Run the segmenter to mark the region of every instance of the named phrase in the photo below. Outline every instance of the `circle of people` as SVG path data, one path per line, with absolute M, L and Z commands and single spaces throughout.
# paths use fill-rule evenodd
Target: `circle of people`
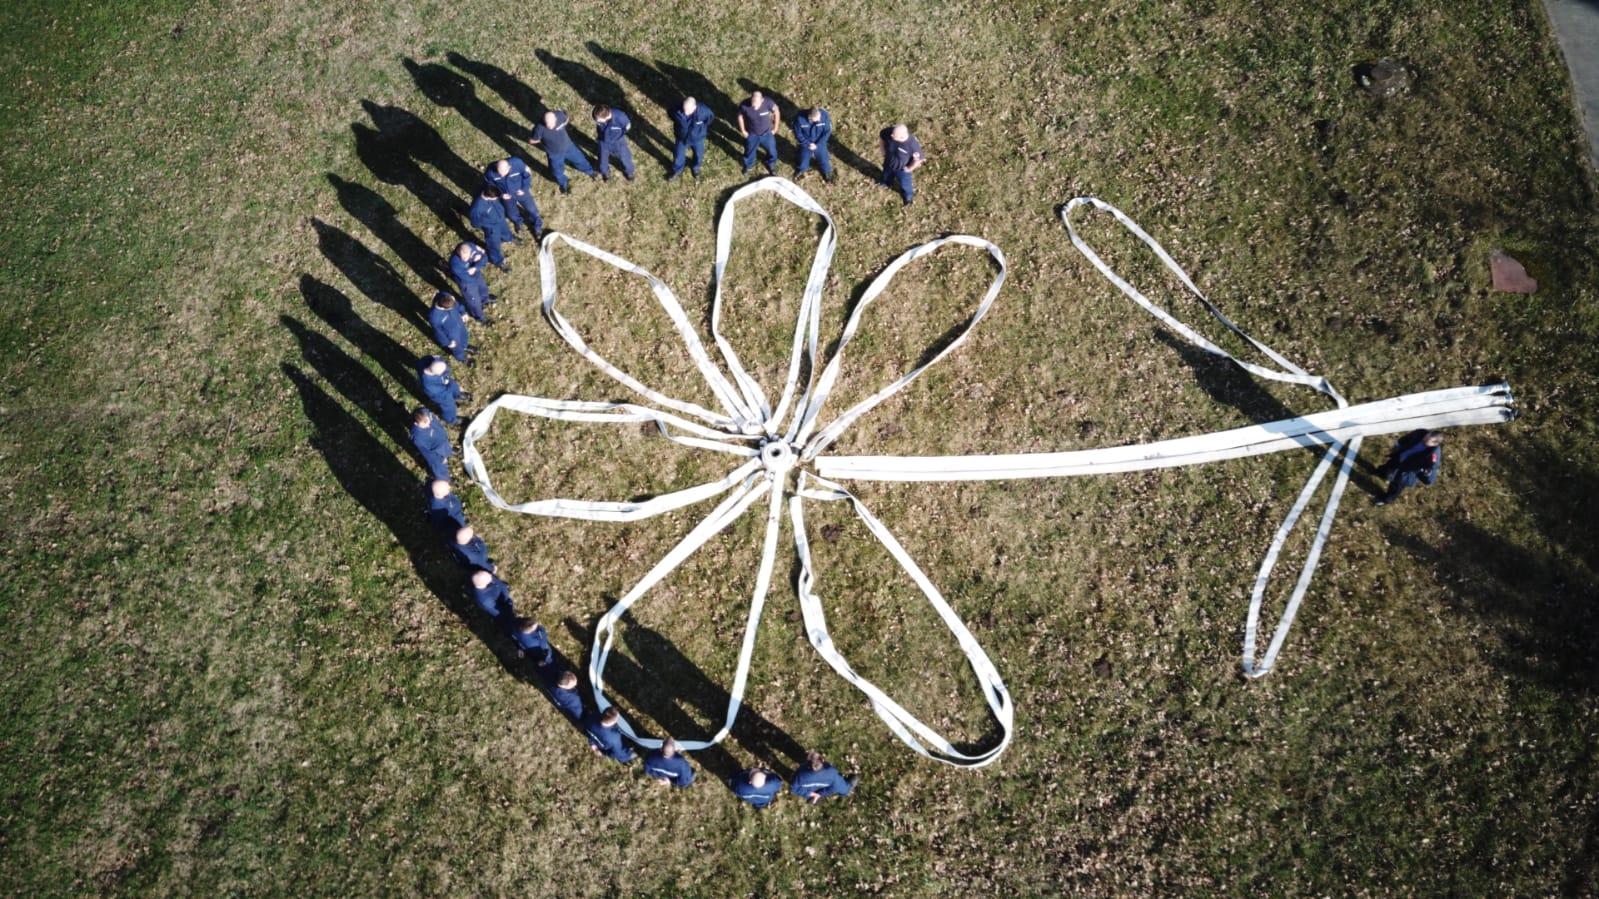
M 466 573 L 467 586 L 476 605 L 497 624 L 516 647 L 518 657 L 533 660 L 551 702 L 584 731 L 592 752 L 628 766 L 637 756 L 624 740 L 617 709 L 591 710 L 580 696 L 578 675 L 558 665 L 545 628 L 534 618 L 517 615 L 507 583 L 498 576 L 487 545 L 468 523 L 447 462 L 455 451 L 444 425 L 460 424 L 458 403 L 473 400 L 454 378 L 445 355 L 428 355 L 418 363 L 419 387 L 438 413 L 424 406 L 414 410 L 409 436 L 431 475 L 426 515 L 433 527 L 447 536 L 449 552 Z M 525 161 L 514 156 L 493 162 L 484 172 L 483 186 L 469 208 L 469 223 L 482 231 L 484 243 L 462 242 L 450 258 L 450 270 L 460 295 L 439 291 L 428 316 L 435 341 L 450 357 L 471 367 L 477 352 L 470 341 L 466 318 L 491 327 L 486 308 L 496 303 L 483 271 L 488 264 L 510 273 L 503 245 L 518 242 L 525 227 L 537 242 L 543 238 L 544 223 L 532 194 L 533 175 Z M 546 111 L 529 140 L 546 154 L 551 175 L 563 195 L 571 191 L 565 168 L 569 164 L 592 179 L 610 180 L 613 159 L 629 183 L 636 177 L 628 137 L 632 123 L 623 111 L 602 105 L 592 108 L 599 150 L 598 171 L 572 142 L 565 111 Z M 781 126 L 778 104 L 757 89 L 738 107 L 738 129 L 745 142 L 742 173 L 747 175 L 759 159 L 769 175 L 776 175 L 776 135 Z M 715 114 L 690 96 L 671 112 L 675 139 L 674 158 L 667 182 L 676 179 L 686 167 L 697 180 L 705 157 L 705 141 Z M 884 162 L 879 184 L 897 189 L 906 206 L 914 196 L 912 172 L 925 161 L 920 144 L 903 124 L 883 129 L 880 136 Z M 800 109 L 792 123 L 799 150 L 796 179 L 815 165 L 826 182 L 835 180 L 828 144 L 832 134 L 832 119 L 825 108 Z M 858 778 L 845 777 L 814 750 L 788 786 L 791 793 L 810 802 L 851 793 Z M 643 758 L 643 774 L 660 784 L 686 788 L 695 782 L 695 771 L 676 741 L 669 738 Z M 740 800 L 765 809 L 781 793 L 784 783 L 774 771 L 757 764 L 732 777 L 728 785 Z

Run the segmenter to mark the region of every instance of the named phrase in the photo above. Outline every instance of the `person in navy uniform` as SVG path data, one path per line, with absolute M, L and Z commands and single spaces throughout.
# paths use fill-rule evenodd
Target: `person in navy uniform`
M 568 162 L 592 179 L 598 177 L 587 158 L 575 147 L 567 130 L 568 116 L 564 111 L 552 110 L 544 113 L 541 123 L 533 129 L 530 142 L 540 146 L 546 153 L 552 175 L 563 195 L 570 193 L 569 183 L 565 173 L 565 166 Z
M 451 482 L 446 479 L 434 479 L 429 486 L 429 499 L 426 515 L 431 526 L 438 531 L 453 533 L 466 526 L 463 506 L 458 496 L 454 493 Z
M 880 132 L 880 138 L 884 160 L 881 182 L 884 186 L 897 187 L 903 199 L 904 205 L 910 205 L 914 194 L 912 172 L 926 161 L 921 146 L 905 124 L 897 124 Z
M 829 796 L 847 796 L 853 789 L 856 782 L 855 778 L 846 779 L 817 752 L 813 750 L 807 753 L 807 763 L 794 776 L 790 789 L 793 795 L 806 799 L 809 803 L 814 804 Z
M 644 774 L 662 785 L 670 785 L 682 788 L 690 786 L 693 782 L 695 775 L 692 767 L 683 755 L 680 747 L 674 739 L 666 737 L 661 747 L 646 755 L 643 765 Z
M 508 274 L 511 270 L 504 257 L 503 243 L 519 241 L 512 231 L 498 189 L 485 185 L 470 206 L 468 217 L 471 224 L 482 231 L 489 262 Z
M 517 157 L 509 157 L 491 164 L 484 174 L 485 184 L 494 188 L 498 193 L 507 217 L 514 231 L 519 232 L 525 223 L 531 229 L 535 240 L 541 239 L 544 228 L 542 220 L 531 191 L 532 177 L 526 162 Z
M 681 173 L 686 163 L 687 153 L 691 148 L 695 156 L 691 172 L 695 179 L 699 178 L 704 159 L 706 139 L 709 127 L 716 117 L 708 108 L 699 106 L 693 97 L 684 98 L 680 109 L 671 111 L 675 141 L 673 167 L 666 180 L 671 181 Z
M 749 769 L 734 777 L 731 786 L 737 798 L 759 809 L 769 806 L 783 788 L 782 780 L 773 772 L 768 769 L 756 767 Z
M 431 476 L 435 479 L 449 480 L 450 475 L 446 459 L 454 453 L 448 435 L 442 423 L 438 422 L 427 409 L 420 407 L 413 411 L 413 421 L 409 434 L 411 441 L 428 466 Z
M 552 665 L 542 665 L 540 671 L 546 684 L 549 697 L 554 705 L 575 723 L 583 720 L 585 713 L 583 701 L 577 690 L 579 682 L 577 676 L 569 670 L 558 670 Z
M 1441 465 L 1441 448 L 1444 436 L 1440 431 L 1416 430 L 1401 437 L 1395 444 L 1386 463 L 1377 470 L 1378 475 L 1389 478 L 1387 491 L 1374 505 L 1381 506 L 1391 503 L 1406 489 L 1420 484 L 1429 485 L 1436 483 Z
M 617 725 L 620 719 L 617 709 L 613 706 L 598 714 L 590 713 L 585 717 L 583 726 L 593 752 L 624 764 L 630 763 L 635 757 L 634 751 L 624 744 L 621 732 Z
M 488 549 L 485 542 L 475 534 L 474 529 L 469 526 L 463 526 L 456 531 L 450 544 L 451 554 L 461 566 L 469 570 L 479 569 L 490 574 L 496 572 L 496 567 L 488 555 Z M 473 579 L 476 585 L 476 574 Z
M 610 181 L 610 161 L 613 156 L 620 161 L 624 178 L 631 183 L 634 179 L 634 165 L 627 136 L 631 128 L 630 118 L 623 112 L 604 104 L 593 107 L 592 115 L 596 124 L 597 134 L 599 173 L 606 181 Z
M 453 425 L 458 424 L 457 400 L 469 401 L 472 395 L 463 391 L 457 381 L 452 377 L 448 364 L 442 356 L 427 356 L 422 359 L 418 366 L 420 385 L 424 396 L 439 406 L 444 424 Z
M 754 165 L 759 151 L 764 149 L 766 156 L 764 163 L 768 173 L 774 175 L 777 155 L 775 137 L 780 125 L 778 108 L 775 102 L 758 89 L 738 107 L 738 123 L 740 134 L 745 138 L 745 152 L 742 171 L 746 175 Z
M 798 163 L 796 167 L 796 178 L 809 170 L 813 157 L 825 181 L 832 184 L 834 178 L 828 145 L 833 130 L 829 112 L 817 106 L 798 113 L 793 126 L 794 136 L 799 148 Z
M 498 622 L 508 622 L 514 620 L 514 607 L 507 584 L 488 570 L 479 569 L 473 571 L 469 577 L 474 601 L 482 611 Z
M 518 649 L 518 658 L 532 657 L 536 665 L 543 666 L 553 661 L 553 649 L 548 641 L 547 632 L 537 620 L 530 618 L 515 618 L 507 632 Z
M 468 357 L 477 351 L 470 345 L 469 336 L 463 313 L 455 296 L 447 291 L 439 291 L 436 295 L 429 313 L 429 321 L 435 341 L 458 361 L 468 361 Z
M 450 259 L 450 269 L 459 289 L 467 314 L 486 325 L 491 324 L 484 315 L 484 306 L 493 301 L 482 271 L 486 255 L 483 248 L 470 242 L 462 242 Z

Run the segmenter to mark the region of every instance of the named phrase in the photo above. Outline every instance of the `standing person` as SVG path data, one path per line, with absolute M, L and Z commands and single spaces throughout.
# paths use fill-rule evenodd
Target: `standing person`
M 494 187 L 485 185 L 470 206 L 468 218 L 471 224 L 482 231 L 489 261 L 508 274 L 512 270 L 505 261 L 502 243 L 519 241 L 512 231 L 504 209 L 499 191 Z
M 429 486 L 430 493 L 426 515 L 431 525 L 438 531 L 453 533 L 466 526 L 463 506 L 459 498 L 454 492 L 450 481 L 445 479 L 434 479 Z
M 437 480 L 450 480 L 450 475 L 446 459 L 454 453 L 448 435 L 442 423 L 438 422 L 426 408 L 420 407 L 413 411 L 413 421 L 409 434 L 411 441 L 425 461 L 433 478 Z
M 518 648 L 518 658 L 531 657 L 538 666 L 548 665 L 553 659 L 553 649 L 548 641 L 547 632 L 538 621 L 532 618 L 516 618 L 511 624 L 508 634 Z
M 782 789 L 783 783 L 775 773 L 765 768 L 755 767 L 746 770 L 734 778 L 731 786 L 737 798 L 759 809 L 769 806 Z
M 742 173 L 747 174 L 755 163 L 758 151 L 764 149 L 766 154 L 764 164 L 769 174 L 774 175 L 777 155 L 775 136 L 780 127 L 779 114 L 776 102 L 756 89 L 738 108 L 738 129 L 745 142 Z
M 796 178 L 809 170 L 813 156 L 825 182 L 832 183 L 834 179 L 828 146 L 832 131 L 832 125 L 829 112 L 819 106 L 803 111 L 797 115 L 793 126 L 794 136 L 799 148 L 798 163 L 796 167 Z
M 1443 436 L 1442 432 L 1429 430 L 1414 430 L 1396 441 L 1388 459 L 1378 470 L 1378 474 L 1389 478 L 1387 491 L 1374 505 L 1381 506 L 1391 503 L 1406 489 L 1420 484 L 1431 485 L 1436 483 L 1441 465 L 1441 447 Z
M 469 579 L 472 587 L 473 598 L 478 607 L 497 622 L 506 622 L 514 620 L 514 608 L 507 583 L 488 571 L 480 568 L 472 572 Z
M 458 361 L 468 361 L 468 355 L 475 355 L 476 349 L 471 346 L 464 315 L 455 296 L 447 291 L 438 291 L 429 314 L 429 321 L 435 341 Z
M 674 739 L 666 738 L 660 748 L 646 755 L 643 765 L 644 774 L 662 785 L 671 785 L 682 788 L 690 786 L 694 780 L 693 768 L 683 756 L 680 748 Z
M 454 425 L 458 423 L 457 400 L 470 401 L 471 394 L 464 392 L 457 381 L 452 377 L 448 364 L 442 356 L 427 356 L 422 359 L 418 366 L 418 374 L 423 395 L 438 406 L 445 424 Z
M 675 141 L 673 167 L 666 180 L 670 181 L 678 177 L 686 163 L 687 151 L 692 149 L 695 158 L 690 172 L 695 178 L 699 178 L 704 159 L 706 139 L 709 127 L 716 117 L 708 108 L 698 106 L 694 97 L 688 97 L 682 102 L 681 109 L 671 111 Z
M 450 548 L 452 555 L 461 566 L 469 570 L 479 569 L 492 575 L 496 570 L 496 566 L 489 557 L 486 543 L 476 535 L 474 529 L 469 526 L 463 526 L 455 532 Z M 477 577 L 473 575 L 475 587 Z
M 880 139 L 884 160 L 881 182 L 884 186 L 897 187 L 906 206 L 910 205 L 914 194 L 912 172 L 925 162 L 921 145 L 904 124 L 897 124 L 880 132 Z
M 493 164 L 484 172 L 485 184 L 498 190 L 507 218 L 515 231 L 519 233 L 524 223 L 530 227 L 535 240 L 542 239 L 544 225 L 531 192 L 532 176 L 526 162 L 517 157 L 508 157 Z
M 473 318 L 486 325 L 493 324 L 485 317 L 484 306 L 494 301 L 481 268 L 487 256 L 483 248 L 470 242 L 463 242 L 457 248 L 450 261 L 452 275 L 456 281 L 467 313 Z
M 826 797 L 836 795 L 840 796 L 847 795 L 852 791 L 858 779 L 853 777 L 846 779 L 817 752 L 813 750 L 808 752 L 806 765 L 795 774 L 790 790 L 793 795 L 801 797 L 813 805 Z
M 570 194 L 569 184 L 565 173 L 565 164 L 570 163 L 593 180 L 597 175 L 586 157 L 575 147 L 567 130 L 568 116 L 564 111 L 552 110 L 544 113 L 541 123 L 533 129 L 530 142 L 544 149 L 552 175 L 562 194 Z
M 635 757 L 635 752 L 624 744 L 622 735 L 617 725 L 620 719 L 618 710 L 614 706 L 597 715 L 591 712 L 584 718 L 584 729 L 593 752 L 624 764 L 630 763 Z
M 634 165 L 627 137 L 631 127 L 630 118 L 622 111 L 602 104 L 594 107 L 592 113 L 597 128 L 598 159 L 600 176 L 608 182 L 610 178 L 610 160 L 613 155 L 620 161 L 624 178 L 629 182 L 634 181 Z
M 570 670 L 558 670 L 553 666 L 541 666 L 540 671 L 545 680 L 549 697 L 553 703 L 573 722 L 581 722 L 585 715 L 585 708 L 578 690 L 578 677 Z

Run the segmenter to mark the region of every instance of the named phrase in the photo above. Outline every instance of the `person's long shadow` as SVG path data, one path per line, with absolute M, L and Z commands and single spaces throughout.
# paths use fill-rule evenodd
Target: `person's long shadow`
M 287 318 L 283 321 L 300 342 L 302 355 L 313 373 L 285 361 L 280 368 L 298 392 L 306 416 L 312 426 L 311 446 L 321 455 L 334 478 L 347 493 L 387 527 L 407 554 L 420 582 L 491 651 L 507 674 L 543 689 L 530 660 L 516 657 L 516 649 L 494 620 L 483 614 L 469 597 L 461 570 L 449 554 L 443 537 L 425 519 L 424 468 L 420 463 L 408 465 L 339 400 L 340 396 L 393 435 L 397 429 L 403 442 L 404 421 L 390 427 L 395 415 L 408 419 L 360 362 L 298 322 Z M 565 664 L 565 659 L 557 655 L 556 663 Z
M 318 238 L 318 247 L 324 257 L 337 268 L 352 285 L 370 300 L 398 314 L 424 334 L 432 334 L 426 316 L 427 308 L 405 284 L 402 276 L 392 264 L 343 231 L 318 219 L 311 221 Z
M 356 122 L 351 125 L 358 158 L 380 182 L 408 189 L 444 224 L 466 240 L 471 235 L 462 223 L 468 210 L 463 195 L 475 190 L 481 179 L 443 140 L 436 130 L 408 111 L 394 106 L 382 106 L 364 99 L 361 104 L 375 125 L 375 129 Z M 454 190 L 438 182 L 421 166 L 425 162 L 454 185 Z
M 397 383 L 403 385 L 420 404 L 424 398 L 420 391 L 415 367 L 419 359 L 417 355 L 384 332 L 372 326 L 356 313 L 350 300 L 344 293 L 308 274 L 303 274 L 298 285 L 309 310 L 368 358 L 375 360 Z M 292 332 L 299 324 L 292 319 L 285 317 L 280 319 Z
M 1385 520 L 1381 526 L 1385 540 L 1426 560 L 1447 587 L 1445 595 L 1459 600 L 1462 610 L 1499 631 L 1499 649 L 1492 654 L 1497 664 L 1514 676 L 1572 696 L 1588 697 L 1599 691 L 1599 618 L 1592 613 L 1599 592 L 1599 544 L 1591 539 L 1592 501 L 1599 493 L 1599 474 L 1573 463 L 1559 450 L 1531 439 L 1501 449 L 1493 466 L 1516 480 L 1517 491 L 1534 523 L 1532 530 L 1490 531 L 1461 514 L 1452 514 L 1427 533 L 1443 535 L 1434 542 L 1412 528 Z M 1444 476 L 1436 486 L 1413 489 L 1384 513 L 1416 503 L 1427 503 L 1437 491 L 1470 489 L 1468 484 L 1450 480 L 1446 454 Z
M 528 123 L 535 122 L 545 109 L 544 101 L 534 89 L 507 71 L 487 62 L 468 58 L 454 51 L 446 53 L 446 59 L 450 64 L 476 78 L 497 95 Z
M 435 104 L 457 110 L 466 121 L 501 147 L 509 155 L 518 155 L 522 149 L 516 135 L 525 133 L 527 129 L 491 107 L 478 97 L 471 81 L 448 67 L 434 63 L 419 63 L 408 57 L 401 61 L 420 91 Z M 474 182 L 464 186 L 469 192 L 474 192 L 481 177 L 481 170 L 474 170 Z
M 538 49 L 535 55 L 559 78 L 570 86 L 587 101 L 598 104 L 606 104 L 627 114 L 632 125 L 630 136 L 633 142 L 665 167 L 662 171 L 668 171 L 672 158 L 674 143 L 644 117 L 628 107 L 625 92 L 620 84 L 579 62 L 558 57 L 543 49 Z
M 750 92 L 758 88 L 777 103 L 781 114 L 787 117 L 783 121 L 785 137 L 778 137 L 779 156 L 793 166 L 798 164 L 798 143 L 790 141 L 794 134 L 792 127 L 798 115 L 816 105 L 821 105 L 826 108 L 825 104 L 809 103 L 802 106 L 787 96 L 771 88 L 759 85 L 742 77 L 738 82 L 743 91 Z M 828 144 L 830 155 L 836 163 L 851 168 L 869 179 L 876 180 L 881 171 L 842 142 L 839 136 L 839 120 L 835 117 L 832 122 L 833 132 Z
M 346 211 L 369 230 L 420 278 L 436 289 L 447 289 L 446 268 L 443 257 L 399 219 L 398 210 L 379 193 L 363 185 L 343 179 L 330 171 L 325 175 L 330 185 L 336 190 L 341 204 Z
M 611 652 L 604 677 L 609 692 L 666 731 L 652 736 L 671 736 L 680 740 L 703 740 L 713 736 L 724 720 L 731 693 L 709 678 L 662 634 L 641 625 L 629 614 L 621 618 L 620 636 L 627 653 Z M 787 781 L 805 758 L 805 750 L 784 731 L 756 712 L 746 696 L 729 736 Z M 725 783 L 745 768 L 721 743 L 692 753 L 695 761 Z M 585 646 L 592 644 L 593 630 L 568 617 L 564 622 L 568 631 Z

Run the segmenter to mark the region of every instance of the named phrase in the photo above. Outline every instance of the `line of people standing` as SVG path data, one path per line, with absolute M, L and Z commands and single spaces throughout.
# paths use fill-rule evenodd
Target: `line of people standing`
M 483 268 L 491 264 L 509 273 L 502 246 L 519 240 L 525 227 L 536 241 L 542 238 L 544 223 L 532 195 L 531 174 L 524 160 L 511 156 L 490 165 L 469 213 L 473 225 L 483 230 L 484 245 L 463 241 L 451 257 L 451 268 L 460 296 L 442 290 L 436 295 L 428 317 L 435 341 L 444 354 L 425 355 L 416 366 L 421 391 L 434 408 L 420 407 L 413 411 L 410 438 L 427 467 L 430 478 L 425 515 L 464 574 L 467 588 L 474 602 L 516 648 L 518 657 L 531 659 L 552 703 L 585 733 L 593 752 L 625 764 L 637 757 L 622 737 L 616 708 L 589 709 L 580 694 L 577 674 L 558 665 L 545 628 L 533 617 L 520 615 L 485 541 L 468 523 L 463 504 L 454 489 L 448 460 L 456 452 L 446 427 L 462 424 L 458 403 L 473 399 L 454 378 L 447 356 L 472 367 L 478 354 L 471 341 L 467 318 L 489 327 L 486 307 L 498 301 L 489 291 Z M 813 803 L 828 795 L 847 795 L 855 785 L 812 751 L 805 770 L 796 775 L 790 791 Z M 643 774 L 662 785 L 689 787 L 695 780 L 695 771 L 676 741 L 669 739 L 644 757 Z M 769 805 L 783 784 L 769 769 L 754 766 L 728 782 L 736 796 L 759 809 Z M 612 121 L 625 136 L 628 119 L 618 111 L 608 111 L 601 125 Z M 624 152 L 615 156 L 631 181 L 633 160 Z

